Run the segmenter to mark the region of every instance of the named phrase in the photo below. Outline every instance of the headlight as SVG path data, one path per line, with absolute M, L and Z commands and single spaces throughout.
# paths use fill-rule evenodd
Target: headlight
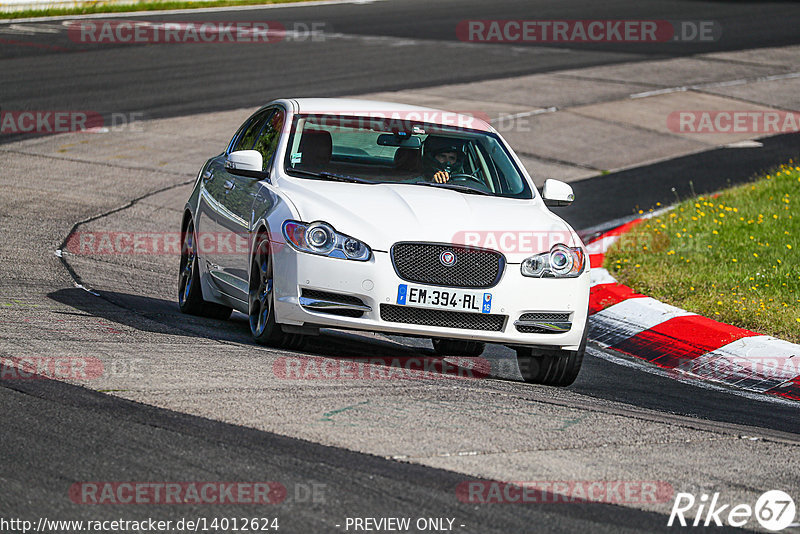
M 307 244 L 312 251 L 316 253 L 326 255 L 334 249 L 336 242 L 336 234 L 332 227 L 322 222 L 316 222 L 309 225 L 305 231 L 305 239 Z
M 304 252 L 336 258 L 360 261 L 368 261 L 371 256 L 371 249 L 364 243 L 347 235 L 336 232 L 332 226 L 324 222 L 318 221 L 311 223 L 305 223 L 291 220 L 283 223 L 282 230 L 285 240 L 295 249 Z
M 528 258 L 523 261 L 521 265 L 521 272 L 523 276 L 534 277 L 544 277 L 571 278 L 579 276 L 584 270 L 585 256 L 583 250 L 579 247 L 568 247 L 562 244 L 558 244 L 553 246 L 550 252 L 536 255 Z

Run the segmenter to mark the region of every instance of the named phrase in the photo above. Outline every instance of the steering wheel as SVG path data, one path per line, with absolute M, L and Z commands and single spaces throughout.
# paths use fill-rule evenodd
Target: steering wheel
M 463 173 L 454 173 L 450 175 L 450 178 L 447 183 L 460 182 L 473 186 L 476 185 L 480 186 L 480 189 L 488 192 L 489 190 L 486 185 L 482 180 L 471 174 Z

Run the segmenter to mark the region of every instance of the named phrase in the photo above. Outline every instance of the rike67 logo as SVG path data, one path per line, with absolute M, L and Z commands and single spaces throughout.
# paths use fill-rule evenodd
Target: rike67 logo
M 719 492 L 713 494 L 709 501 L 709 495 L 703 493 L 698 500 L 692 493 L 677 493 L 668 522 L 667 526 L 697 527 L 722 526 L 743 527 L 754 517 L 763 528 L 772 531 L 780 531 L 792 526 L 797 526 L 794 522 L 796 514 L 795 504 L 791 496 L 785 492 L 778 490 L 772 490 L 764 493 L 757 499 L 755 506 L 745 503 L 734 504 L 721 502 Z M 694 514 L 694 520 L 690 522 L 686 517 Z

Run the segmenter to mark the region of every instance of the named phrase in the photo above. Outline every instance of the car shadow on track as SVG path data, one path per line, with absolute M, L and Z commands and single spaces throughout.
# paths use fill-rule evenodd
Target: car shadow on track
M 302 351 L 284 350 L 287 356 L 294 358 L 289 364 L 289 372 L 315 372 L 321 359 L 336 360 L 336 371 L 328 364 L 324 366 L 325 372 L 341 373 L 344 379 L 352 373 L 371 373 L 382 376 L 406 375 L 410 378 L 421 377 L 463 377 L 480 378 L 492 376 L 490 362 L 482 358 L 442 358 L 430 348 L 406 344 L 366 332 L 335 331 L 323 329 L 319 336 L 310 336 Z M 149 296 L 106 291 L 95 294 L 79 288 L 57 290 L 47 295 L 50 299 L 83 312 L 129 328 L 134 336 L 138 332 L 182 336 L 253 345 L 247 317 L 235 311 L 230 320 L 223 321 L 182 314 L 176 302 Z

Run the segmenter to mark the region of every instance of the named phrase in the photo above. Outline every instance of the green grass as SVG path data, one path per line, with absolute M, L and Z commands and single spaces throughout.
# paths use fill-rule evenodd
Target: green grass
M 300 2 L 309 0 L 215 0 L 199 2 L 188 1 L 156 0 L 142 0 L 137 3 L 125 5 L 107 4 L 99 3 L 82 7 L 70 8 L 54 8 L 18 11 L 7 13 L 0 13 L 0 19 L 12 19 L 25 18 L 104 13 L 115 13 L 180 9 L 235 6 L 254 6 L 267 4 L 290 3 Z
M 643 294 L 713 319 L 798 343 L 800 339 L 800 212 L 800 167 L 791 162 L 751 183 L 725 190 L 716 195 L 701 197 L 682 202 L 660 216 L 644 221 L 611 248 L 605 259 L 605 267 L 622 283 Z

